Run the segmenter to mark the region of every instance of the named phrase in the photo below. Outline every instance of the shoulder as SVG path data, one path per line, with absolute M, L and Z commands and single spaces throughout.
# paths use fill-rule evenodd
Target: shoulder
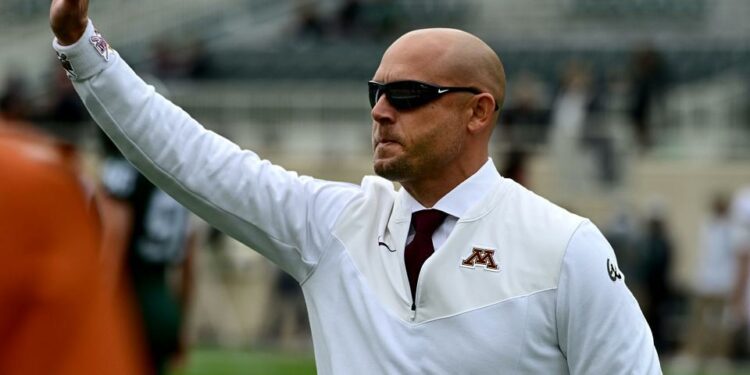
M 85 221 L 89 219 L 89 195 L 84 186 L 78 171 L 74 150 L 65 148 L 53 142 L 39 141 L 26 137 L 21 138 L 0 134 L 0 175 L 11 176 L 0 185 L 0 210 L 13 213 L 11 216 L 16 224 L 30 228 L 35 228 L 37 235 L 42 235 L 43 230 L 68 227 L 78 221 Z
M 591 221 L 587 220 L 580 224 L 571 236 L 566 247 L 565 263 L 570 267 L 574 267 L 580 271 L 586 271 L 584 275 L 589 274 L 595 276 L 603 281 L 612 276 L 616 279 L 621 279 L 617 265 L 615 254 L 613 249 L 599 229 L 591 222 Z M 608 281 L 617 281 L 609 279 Z
M 572 213 L 529 190 L 511 180 L 506 179 L 507 188 L 502 192 L 503 198 L 500 204 L 502 215 L 513 220 L 509 225 L 514 226 L 514 230 L 527 233 L 532 241 L 548 243 L 545 248 L 555 247 L 563 250 L 577 229 L 584 223 L 588 221 L 588 219 Z
M 80 181 L 78 177 L 78 155 L 72 146 L 56 142 L 49 138 L 28 133 L 12 133 L 0 131 L 0 173 L 7 176 L 14 176 L 3 183 L 6 188 L 28 184 L 37 185 L 45 183 L 68 182 L 78 185 Z M 53 191 L 51 185 L 47 190 Z
M 511 229 L 507 232 L 516 233 L 523 241 L 522 247 L 526 253 L 526 257 L 552 278 L 550 282 L 554 285 L 559 285 L 560 278 L 565 269 L 570 253 L 571 244 L 582 228 L 590 224 L 588 219 L 574 214 L 527 189 L 511 181 L 511 185 L 508 189 L 507 207 L 503 213 L 513 221 L 507 224 Z
M 390 215 L 397 197 L 397 193 L 392 182 L 383 178 L 376 176 L 366 176 L 361 180 L 361 185 L 357 187 L 357 193 L 353 198 L 349 200 L 340 217 L 346 220 L 339 220 L 337 225 L 338 231 L 344 231 L 351 230 L 350 226 L 355 225 L 359 225 L 364 222 L 383 222 L 387 221 Z

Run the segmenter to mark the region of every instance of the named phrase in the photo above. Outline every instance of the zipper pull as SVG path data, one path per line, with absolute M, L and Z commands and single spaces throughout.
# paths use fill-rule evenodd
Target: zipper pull
M 413 322 L 416 318 L 416 306 L 414 302 L 411 307 L 411 314 L 410 318 Z

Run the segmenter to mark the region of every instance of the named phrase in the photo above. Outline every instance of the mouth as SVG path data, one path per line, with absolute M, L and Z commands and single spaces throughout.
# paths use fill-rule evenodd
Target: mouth
M 390 147 L 395 146 L 401 144 L 397 141 L 392 139 L 380 139 L 375 141 L 374 145 L 374 149 L 377 149 L 381 147 Z
M 377 141 L 377 144 L 398 144 L 400 143 L 394 140 L 383 139 L 385 140 L 381 140 Z

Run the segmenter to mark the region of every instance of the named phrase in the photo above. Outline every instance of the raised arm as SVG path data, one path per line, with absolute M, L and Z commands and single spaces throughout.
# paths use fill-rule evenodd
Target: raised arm
M 260 159 L 255 153 L 243 150 L 228 140 L 205 129 L 185 112 L 155 92 L 153 88 L 142 81 L 96 31 L 86 16 L 88 2 L 80 0 L 53 0 L 51 11 L 51 22 L 57 39 L 55 47 L 78 93 L 94 119 L 124 154 L 145 176 L 188 208 L 218 228 L 260 252 L 300 281 L 310 274 L 322 253 L 333 239 L 329 231 L 345 205 L 359 195 L 359 188 L 354 185 L 328 182 L 300 176 Z

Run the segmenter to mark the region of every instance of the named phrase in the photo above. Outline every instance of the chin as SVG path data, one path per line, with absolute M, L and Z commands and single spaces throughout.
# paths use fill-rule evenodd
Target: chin
M 391 181 L 396 181 L 396 182 L 405 180 L 408 175 L 408 168 L 405 163 L 401 162 L 397 160 L 387 160 L 377 159 L 374 161 L 373 168 L 374 172 L 379 176 L 387 179 Z

